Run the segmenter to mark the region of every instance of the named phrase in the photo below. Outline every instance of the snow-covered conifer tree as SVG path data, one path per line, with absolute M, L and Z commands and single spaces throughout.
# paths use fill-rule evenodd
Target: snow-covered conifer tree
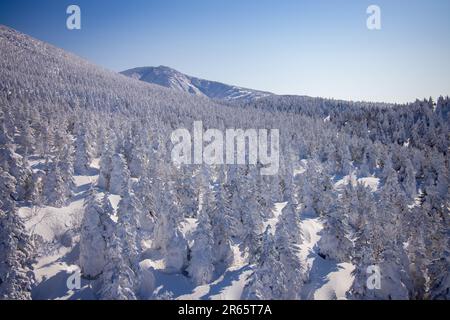
M 346 262 L 350 260 L 353 245 L 350 239 L 351 235 L 350 231 L 350 227 L 348 222 L 349 216 L 355 214 L 356 209 L 355 205 L 356 203 L 352 203 L 350 196 L 353 189 L 351 186 L 347 186 L 346 190 L 337 201 L 337 203 L 331 204 L 327 214 L 324 218 L 324 228 L 322 232 L 322 235 L 318 243 L 319 251 L 322 256 L 333 259 L 339 262 Z
M 183 219 L 182 214 L 175 204 L 175 198 L 170 183 L 166 183 L 162 185 L 161 196 L 158 200 L 156 206 L 158 213 L 152 245 L 154 249 L 160 250 L 164 257 L 165 265 L 168 272 L 179 272 L 187 265 L 187 257 L 188 247 L 187 242 L 183 234 L 180 230 L 180 224 Z
M 281 215 L 275 231 L 275 245 L 276 249 L 279 253 L 279 257 L 282 267 L 281 272 L 285 273 L 285 281 L 282 286 L 280 299 L 299 299 L 301 288 L 305 279 L 303 268 L 300 262 L 299 253 L 299 246 L 301 242 L 301 234 L 298 219 L 294 210 L 288 205 L 283 211 Z
M 105 300 L 137 300 L 136 291 L 138 286 L 137 277 L 128 260 L 123 258 L 122 241 L 113 231 L 107 243 L 105 255 L 106 264 L 101 277 L 101 287 L 98 294 L 100 299 Z
M 72 195 L 72 191 L 73 181 L 71 176 L 69 172 L 64 172 L 60 166 L 60 162 L 55 161 L 49 164 L 49 168 L 46 174 L 44 182 L 43 191 L 46 204 L 56 207 L 62 207 L 68 204 L 69 199 Z
M 124 195 L 128 192 L 129 188 L 129 183 L 130 175 L 128 167 L 124 157 L 122 154 L 117 153 L 112 157 L 111 168 L 112 166 L 110 181 L 110 189 L 109 189 L 111 193 L 120 195 Z
M 263 234 L 262 249 L 257 265 L 255 266 L 255 270 L 252 274 L 244 289 L 242 296 L 243 299 L 254 300 L 264 300 L 281 299 L 282 295 L 283 287 L 286 282 L 286 275 L 281 272 L 282 268 L 282 264 L 280 260 L 280 254 L 276 248 L 273 234 L 270 225 Z
M 75 144 L 75 161 L 74 165 L 75 173 L 81 175 L 85 175 L 89 174 L 90 170 L 90 166 L 92 161 L 92 148 L 90 144 L 88 135 L 87 134 L 86 129 L 79 126 L 77 134 Z
M 4 195 L 0 201 L 0 299 L 22 300 L 31 299 L 31 289 L 34 279 L 31 268 L 33 253 L 33 247 L 29 236 L 26 231 L 23 221 L 19 216 L 12 195 L 14 194 L 15 180 L 12 176 L 5 172 L 0 167 L 0 194 Z
M 98 187 L 107 191 L 110 191 L 110 185 L 112 168 L 112 164 L 113 148 L 111 143 L 109 143 L 104 146 L 100 159 L 100 163 L 98 183 Z
M 231 239 L 232 229 L 235 225 L 231 211 L 231 207 L 227 197 L 223 190 L 223 185 L 218 181 L 216 181 L 213 186 L 206 185 L 203 196 L 202 210 L 205 210 L 209 216 L 211 224 L 214 241 L 214 263 L 223 267 L 231 265 L 233 261 L 234 257 L 232 249 Z
M 214 241 L 211 224 L 207 212 L 203 210 L 199 213 L 197 229 L 194 234 L 194 240 L 190 255 L 189 266 L 187 270 L 196 285 L 203 285 L 211 282 L 214 274 L 214 267 L 213 263 L 214 255 Z
M 122 247 L 122 255 L 123 259 L 127 259 L 134 270 L 138 270 L 138 255 L 141 250 L 141 245 L 140 216 L 142 211 L 142 207 L 140 202 L 132 192 L 128 191 L 119 203 L 118 210 L 118 220 L 116 228 L 116 233 L 123 242 Z
M 6 141 L 6 144 L 0 144 L 0 166 L 4 171 L 8 173 L 15 178 L 16 184 L 14 191 L 13 197 L 19 201 L 24 200 L 28 200 L 31 196 L 31 190 L 33 189 L 32 178 L 32 172 L 26 165 L 23 157 L 15 152 L 15 148 L 11 140 L 8 135 L 4 133 L 3 136 L 2 140 Z
M 80 240 L 80 259 L 79 259 L 81 271 L 84 277 L 91 279 L 95 278 L 101 274 L 105 265 L 106 235 L 105 233 L 104 218 L 105 213 L 102 205 L 98 198 L 97 192 L 93 189 L 92 189 L 88 198 L 86 199 L 84 207 L 84 214 L 82 222 Z

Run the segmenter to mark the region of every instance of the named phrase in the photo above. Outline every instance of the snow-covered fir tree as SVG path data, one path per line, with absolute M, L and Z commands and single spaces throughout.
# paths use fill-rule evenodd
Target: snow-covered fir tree
M 112 165 L 113 147 L 111 143 L 107 143 L 104 147 L 101 154 L 99 166 L 100 166 L 99 170 L 98 187 L 107 191 L 110 191 L 111 175 L 112 169 Z
M 351 200 L 354 190 L 352 186 L 348 185 L 342 195 L 334 203 L 330 203 L 331 207 L 328 208 L 328 212 L 324 217 L 324 228 L 322 232 L 322 236 L 318 244 L 320 254 L 324 257 L 333 259 L 339 262 L 344 262 L 349 261 L 352 254 L 353 244 L 351 240 L 351 232 L 349 222 L 349 217 L 355 216 L 358 204 Z
M 190 258 L 188 272 L 196 285 L 202 285 L 210 283 L 214 275 L 214 241 L 210 219 L 207 211 L 203 210 L 199 214 L 197 227 L 194 236 L 194 241 L 190 253 Z
M 33 253 L 34 249 L 30 237 L 27 232 L 24 224 L 18 213 L 13 196 L 15 192 L 16 179 L 0 168 L 0 190 L 2 195 L 4 195 L 0 201 L 0 294 L 0 300 L 26 300 L 31 299 L 31 291 L 34 280 L 32 271 Z
M 282 265 L 280 259 L 280 254 L 277 249 L 270 225 L 263 234 L 262 247 L 261 254 L 260 254 L 256 269 L 245 286 L 242 296 L 243 299 L 254 300 L 260 300 L 281 299 L 282 295 L 283 287 L 286 282 L 286 275 L 279 270 L 282 270 Z
M 108 213 L 105 212 L 102 204 L 95 189 L 91 189 L 89 197 L 85 200 L 84 208 L 84 212 L 81 229 L 80 242 L 80 256 L 79 261 L 82 274 L 86 278 L 94 279 L 101 274 L 106 263 L 105 258 L 107 235 L 107 223 L 105 220 L 109 219 Z
M 129 184 L 130 174 L 124 155 L 117 153 L 112 156 L 111 162 L 111 171 L 109 183 L 109 192 L 120 195 L 124 195 L 128 192 Z
M 164 196 L 160 198 L 157 202 L 156 208 L 159 213 L 156 221 L 154 237 L 152 245 L 155 250 L 160 250 L 164 257 L 165 266 L 168 271 L 174 272 L 178 272 L 184 269 L 187 264 L 188 244 L 183 234 L 180 229 L 183 218 L 182 213 L 176 205 L 171 185 L 169 183 L 162 185 L 161 191 Z
M 99 299 L 106 300 L 137 300 L 136 291 L 138 287 L 137 278 L 136 274 L 129 262 L 123 255 L 122 242 L 120 238 L 119 238 L 114 231 L 109 238 L 106 248 L 105 257 L 106 263 L 101 278 L 101 287 L 98 293 Z
M 74 162 L 75 173 L 82 175 L 85 175 L 89 173 L 90 167 L 92 160 L 92 148 L 90 144 L 88 135 L 86 129 L 80 125 L 76 136 L 75 145 L 75 164 Z

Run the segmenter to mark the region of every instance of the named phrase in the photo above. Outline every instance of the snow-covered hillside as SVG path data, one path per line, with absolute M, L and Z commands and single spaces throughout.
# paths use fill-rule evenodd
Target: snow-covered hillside
M 6 27 L 0 25 L 0 299 L 448 299 L 450 295 L 449 258 L 449 97 L 402 105 L 369 104 L 313 98 L 269 96 L 249 102 L 232 104 L 202 96 L 171 89 L 137 80 L 98 67 L 80 58 Z M 260 175 L 261 163 L 240 165 L 177 165 L 171 161 L 172 131 L 182 128 L 192 130 L 194 121 L 202 121 L 204 128 L 214 128 L 224 131 L 229 128 L 279 129 L 279 171 L 274 175 Z
M 194 95 L 207 97 L 213 99 L 228 101 L 249 102 L 255 101 L 261 98 L 272 95 L 271 93 L 224 84 L 219 82 L 206 80 L 186 75 L 174 69 L 164 66 L 157 67 L 139 67 L 120 72 L 125 75 L 146 82 L 156 84 L 182 92 L 186 92 Z
M 80 272 L 78 257 L 80 253 L 79 234 L 84 213 L 83 206 L 89 195 L 89 191 L 97 185 L 98 175 L 74 176 L 76 189 L 73 199 L 67 206 L 60 208 L 47 206 L 39 207 L 23 207 L 19 209 L 19 214 L 25 222 L 27 230 L 43 242 L 36 252 L 37 256 L 33 266 L 36 281 L 32 293 L 32 299 L 95 299 L 94 289 L 97 284 L 97 280 L 82 279 L 80 289 L 68 289 L 67 282 L 69 277 Z M 150 286 L 144 287 L 141 292 L 142 298 L 168 298 L 188 300 L 201 299 L 237 300 L 242 298 L 242 293 L 255 266 L 248 263 L 237 244 L 233 246 L 234 263 L 221 274 L 214 277 L 210 283 L 197 286 L 185 275 L 166 271 L 161 254 L 150 250 L 145 253 L 140 265 L 142 269 L 151 271 L 146 279 L 141 279 L 141 283 L 150 283 Z M 307 267 L 311 279 L 304 288 L 302 295 L 304 299 L 345 299 L 353 280 L 351 273 L 353 266 L 348 263 L 338 264 L 327 261 L 318 255 L 317 246 L 323 226 L 320 217 L 306 215 L 300 218 L 300 229 L 304 238 L 299 258 Z M 287 203 L 273 203 L 273 217 L 265 221 L 266 226 L 275 227 L 281 214 Z M 182 231 L 187 240 L 193 241 L 193 233 L 197 225 L 197 218 L 188 218 L 183 224 Z M 118 204 L 122 197 L 118 195 L 109 194 L 108 197 L 116 215 Z M 42 161 L 32 161 L 32 168 L 37 168 L 42 165 Z M 98 189 L 100 198 L 104 196 L 102 190 Z M 94 173 L 98 168 L 94 165 Z

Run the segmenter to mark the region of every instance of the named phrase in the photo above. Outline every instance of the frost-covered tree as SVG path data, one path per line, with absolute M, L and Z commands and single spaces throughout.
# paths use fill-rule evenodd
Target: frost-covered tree
M 112 163 L 113 149 L 112 145 L 109 143 L 104 146 L 100 159 L 100 163 L 98 183 L 98 187 L 105 190 L 109 191 L 110 189 L 111 176 L 112 168 Z
M 101 287 L 98 294 L 99 298 L 103 300 L 137 300 L 136 291 L 138 286 L 136 273 L 135 273 L 127 260 L 123 258 L 122 241 L 113 231 L 108 241 L 105 254 L 106 262 L 101 278 Z
M 155 232 L 152 244 L 153 248 L 161 251 L 163 255 L 166 269 L 170 272 L 178 272 L 185 268 L 187 261 L 187 257 L 188 247 L 186 239 L 180 229 L 180 224 L 183 219 L 182 214 L 177 207 L 175 203 L 175 198 L 173 194 L 172 188 L 168 182 L 161 187 L 162 196 L 157 200 L 156 208 L 158 212 L 158 216 L 155 227 Z
M 425 214 L 426 222 L 425 228 L 426 232 L 425 239 L 425 243 L 426 249 L 425 254 L 428 261 L 428 264 L 429 290 L 428 296 L 432 299 L 441 299 L 446 300 L 450 298 L 450 280 L 448 275 L 449 257 L 450 254 L 449 225 L 448 194 L 444 197 L 441 197 L 436 187 L 431 186 L 420 196 L 420 210 Z
M 425 226 L 430 225 L 426 213 L 418 207 L 414 207 L 409 213 L 407 217 L 407 225 L 406 230 L 407 234 L 407 244 L 406 251 L 409 261 L 408 272 L 411 279 L 411 286 L 408 288 L 410 299 L 415 299 L 420 300 L 426 298 L 427 284 L 427 267 L 429 263 L 427 252 L 426 243 L 427 228 Z
M 146 151 L 145 153 L 145 148 L 141 146 L 136 146 L 136 147 L 132 149 L 129 163 L 130 175 L 137 178 L 142 176 L 145 170 L 147 169 L 149 160 Z
M 228 208 L 229 217 L 228 222 L 230 222 L 229 228 L 229 232 L 232 239 L 242 239 L 246 230 L 243 226 L 242 221 L 243 210 L 242 209 L 243 204 L 242 200 L 242 196 L 240 193 L 241 188 L 240 187 L 238 174 L 235 166 L 226 166 L 226 182 L 222 186 L 223 190 L 222 191 L 225 205 L 224 209 Z M 209 187 L 210 181 L 206 181 L 201 182 L 200 184 Z M 273 195 L 269 193 L 267 195 L 269 199 Z M 209 192 L 209 188 L 207 191 Z
M 214 274 L 214 241 L 211 224 L 208 215 L 206 211 L 201 211 L 200 216 L 199 214 L 197 228 L 194 234 L 194 241 L 190 253 L 190 257 L 189 266 L 187 270 L 190 276 L 196 285 L 203 285 L 211 282 Z
M 407 215 L 408 207 L 408 203 L 405 195 L 398 181 L 398 175 L 392 168 L 384 174 L 386 175 L 385 182 L 379 193 L 378 205 L 379 209 L 377 213 L 384 230 L 385 234 L 393 245 L 401 247 L 404 239 L 404 235 L 405 223 L 403 220 Z
M 288 208 L 280 218 L 280 222 L 276 225 L 275 235 L 272 235 L 270 225 L 263 234 L 262 248 L 256 268 L 244 290 L 243 295 L 243 299 L 261 299 L 290 300 L 299 299 L 304 279 L 303 270 L 300 261 L 298 244 L 300 243 L 300 234 L 295 231 L 299 228 L 288 224 L 292 222 L 292 213 Z
M 367 207 L 362 220 L 362 225 L 357 231 L 355 245 L 355 252 L 353 260 L 356 267 L 354 272 L 355 278 L 354 282 L 348 296 L 354 299 L 380 299 L 384 300 L 399 299 L 409 299 L 409 291 L 412 285 L 409 270 L 409 264 L 406 252 L 403 243 L 404 235 L 398 232 L 398 225 L 402 208 L 402 203 L 397 202 L 401 193 L 395 172 L 391 171 L 386 177 L 386 182 L 379 194 L 381 202 L 376 206 Z M 367 271 L 370 266 L 375 266 L 380 269 L 381 277 L 381 288 L 375 289 L 367 288 L 367 280 L 368 276 Z
M 66 171 L 67 168 L 63 167 L 61 162 L 57 161 L 49 163 L 48 169 L 45 176 L 43 188 L 43 192 L 46 204 L 51 206 L 60 207 L 67 205 L 72 195 L 73 179 L 70 172 Z
M 353 189 L 351 186 L 347 186 L 346 190 L 334 204 L 330 204 L 327 215 L 324 218 L 324 228 L 322 232 L 322 235 L 318 243 L 319 253 L 324 257 L 330 258 L 340 262 L 348 262 L 352 253 L 353 245 L 351 239 L 351 232 L 349 224 L 349 215 L 353 215 L 357 208 L 357 203 L 351 201 L 351 197 Z
M 257 265 L 255 266 L 255 270 L 252 274 L 244 289 L 242 296 L 243 299 L 254 300 L 262 300 L 281 299 L 284 290 L 283 286 L 287 282 L 285 273 L 280 272 L 282 269 L 282 264 L 280 260 L 280 254 L 276 248 L 273 234 L 270 225 L 263 234 L 262 249 Z
M 263 229 L 263 218 L 266 214 L 264 213 L 270 209 L 262 206 L 257 197 L 258 192 L 256 182 L 254 177 L 249 171 L 247 175 L 241 178 L 241 185 L 242 191 L 240 195 L 242 203 L 240 208 L 241 212 L 241 218 L 244 229 L 242 240 L 242 244 L 243 250 L 248 252 L 250 262 L 252 263 L 257 261 L 260 252 Z
M 299 299 L 302 286 L 306 278 L 304 272 L 303 266 L 301 264 L 299 254 L 299 247 L 302 241 L 298 218 L 297 214 L 289 204 L 283 210 L 276 228 L 275 235 L 275 246 L 280 255 L 279 257 L 282 265 L 282 272 L 284 272 L 286 276 L 286 282 L 283 289 L 281 299 Z
M 119 203 L 118 210 L 118 219 L 116 227 L 116 233 L 122 241 L 122 258 L 128 260 L 129 264 L 134 270 L 138 270 L 138 255 L 141 250 L 141 244 L 140 217 L 142 210 L 141 204 L 134 194 L 130 191 L 128 191 Z
M 155 224 L 155 220 L 157 219 L 156 206 L 156 199 L 158 192 L 158 180 L 156 177 L 152 180 L 149 176 L 149 174 L 144 174 L 139 180 L 139 182 L 133 185 L 133 192 L 141 204 L 141 209 L 139 212 L 139 223 L 142 232 L 146 234 L 144 237 L 153 237 L 153 233 Z
M 34 152 L 36 143 L 35 134 L 33 129 L 30 125 L 29 121 L 25 120 L 21 125 L 19 130 L 19 134 L 17 138 L 17 143 L 20 147 L 21 151 L 20 153 L 25 156 L 26 155 L 31 154 Z
M 408 159 L 407 158 L 404 170 L 403 184 L 404 188 L 406 194 L 409 199 L 413 199 L 416 197 L 417 193 L 416 170 L 415 172 L 412 162 Z
M 214 247 L 213 251 L 214 255 L 214 263 L 223 267 L 231 265 L 234 258 L 232 247 L 231 238 L 232 229 L 234 225 L 230 205 L 223 191 L 223 186 L 219 184 L 215 184 L 211 186 L 207 185 L 204 191 L 203 198 L 202 208 L 209 216 L 211 222 L 212 232 L 214 240 Z
M 69 145 L 65 145 L 58 155 L 52 161 L 47 164 L 46 174 L 42 181 L 43 185 L 43 197 L 46 204 L 57 207 L 61 207 L 67 205 L 72 196 L 75 185 L 73 175 L 74 175 L 73 158 L 73 148 Z
M 107 219 L 109 219 L 108 214 L 99 199 L 96 190 L 92 189 L 89 196 L 85 201 L 84 208 L 84 213 L 81 227 L 80 244 L 80 256 L 79 260 L 81 271 L 84 277 L 91 279 L 98 277 L 103 271 L 106 262 L 105 260 L 105 256 L 107 236 Z
M 112 158 L 111 163 L 111 167 L 110 186 L 109 191 L 114 194 L 124 195 L 128 192 L 130 175 L 128 167 L 124 157 L 122 154 L 116 153 Z
M 195 179 L 194 173 L 192 172 L 191 168 L 186 167 L 182 167 L 177 170 L 176 180 L 174 185 L 175 191 L 175 198 L 176 204 L 180 209 L 185 217 L 195 217 L 197 214 L 199 204 L 194 183 Z
M 5 133 L 1 139 L 7 143 L 5 144 L 0 144 L 0 166 L 3 170 L 5 172 L 9 173 L 15 179 L 15 183 L 14 194 L 12 194 L 15 200 L 26 200 L 30 199 L 33 187 L 32 182 L 32 174 L 31 170 L 27 167 L 23 157 L 15 152 L 15 148 L 10 139 Z
M 89 141 L 89 137 L 87 133 L 86 129 L 80 126 L 78 130 L 75 142 L 75 161 L 74 165 L 75 173 L 82 175 L 88 175 L 90 171 L 90 167 L 92 160 L 92 148 Z
M 3 196 L 0 202 L 0 300 L 6 299 L 9 300 L 24 300 L 31 299 L 31 290 L 34 279 L 31 269 L 33 254 L 33 248 L 32 243 L 22 220 L 19 216 L 13 198 L 11 197 L 14 192 L 15 179 L 10 175 L 0 169 L 0 191 Z
M 113 210 L 107 194 L 102 199 L 100 214 L 100 230 L 105 243 L 104 258 L 105 264 L 100 279 L 100 287 L 98 291 L 99 298 L 105 300 L 133 300 L 137 299 L 137 293 L 139 289 L 139 274 L 140 270 L 136 260 L 137 249 L 135 241 L 136 236 L 133 232 L 137 231 L 134 225 L 134 209 L 135 200 L 131 198 L 125 198 L 120 202 L 118 211 L 119 219 L 115 223 L 111 218 Z

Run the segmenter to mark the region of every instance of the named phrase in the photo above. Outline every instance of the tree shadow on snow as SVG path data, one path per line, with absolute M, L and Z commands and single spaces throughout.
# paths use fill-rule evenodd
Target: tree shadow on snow
M 74 190 L 75 195 L 71 198 L 71 202 L 75 202 L 80 200 L 86 198 L 86 195 L 92 187 L 93 185 L 93 183 L 88 183 L 81 185 L 77 186 Z M 98 188 L 95 189 L 99 190 Z
M 59 261 L 57 262 L 64 262 L 69 265 L 73 265 L 78 263 L 79 258 L 80 254 L 80 247 L 78 242 L 72 249 L 63 256 L 57 260 Z
M 166 273 L 160 270 L 154 270 L 155 282 L 155 288 L 157 288 L 158 293 L 161 294 L 165 292 L 170 292 L 173 296 L 175 298 L 179 296 L 193 293 L 194 287 L 190 279 L 181 274 L 174 274 Z
M 240 276 L 246 271 L 251 270 L 251 268 L 248 264 L 236 270 L 230 271 L 226 271 L 224 275 L 213 283 L 210 287 L 210 288 L 209 292 L 205 295 L 200 298 L 205 299 L 209 299 L 208 300 L 212 298 L 212 296 L 219 295 L 224 291 L 224 289 L 233 285 L 233 283 L 239 281 Z
M 313 251 L 308 255 L 308 259 L 314 258 L 314 261 L 309 272 L 310 277 L 307 283 L 303 286 L 302 291 L 302 298 L 305 300 L 314 300 L 314 295 L 316 291 L 324 285 L 329 282 L 328 277 L 330 273 L 335 272 L 343 268 L 338 265 L 337 261 L 331 260 L 327 260 L 318 254 L 318 249 L 317 245 L 315 245 Z
M 87 170 L 86 174 L 82 174 L 85 176 L 93 177 L 99 174 L 99 169 L 91 167 L 90 166 Z
M 73 274 L 66 271 L 60 271 L 53 276 L 49 278 L 44 280 L 32 289 L 32 300 L 50 300 L 66 298 L 70 300 L 79 300 L 77 299 L 89 300 L 96 299 L 89 285 L 89 281 L 81 279 L 81 287 L 78 291 L 77 289 L 72 290 L 68 289 L 67 284 L 67 279 Z
M 197 287 L 193 284 L 191 279 L 181 274 L 170 274 L 159 270 L 154 270 L 155 282 L 155 287 L 158 294 L 162 294 L 166 292 L 173 294 L 173 298 L 192 295 L 201 287 L 208 287 L 207 285 Z M 221 294 L 225 288 L 232 286 L 234 282 L 238 281 L 243 272 L 251 270 L 250 266 L 246 265 L 236 270 L 231 271 L 227 271 L 217 279 L 211 283 L 204 294 L 197 297 L 202 300 L 209 300 L 213 296 Z

